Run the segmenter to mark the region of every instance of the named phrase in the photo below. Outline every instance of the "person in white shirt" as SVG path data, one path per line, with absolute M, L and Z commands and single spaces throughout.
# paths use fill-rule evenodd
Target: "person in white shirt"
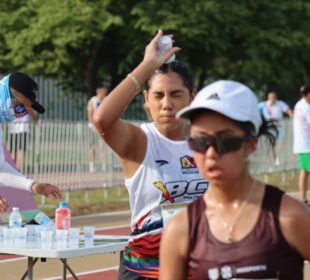
M 4 77 L 0 82 L 0 124 L 5 124 L 13 121 L 17 118 L 20 118 L 28 114 L 29 111 L 33 109 L 40 113 L 45 113 L 45 108 L 35 100 L 36 98 L 37 83 L 27 75 L 19 72 L 15 72 Z M 10 164 L 5 161 L 3 149 L 3 139 L 2 126 L 0 125 L 0 185 L 1 184 L 20 189 L 31 191 L 46 196 L 53 196 L 58 199 L 62 197 L 61 193 L 58 187 L 47 183 L 39 183 L 32 179 L 28 178 L 13 168 Z M 8 201 L 3 197 L 0 196 L 0 212 L 4 212 L 8 209 L 9 205 Z
M 102 101 L 106 96 L 108 92 L 108 91 L 103 85 L 99 85 L 96 89 L 96 95 L 92 97 L 88 100 L 87 107 L 87 115 L 89 124 L 89 128 L 90 127 L 96 131 L 96 129 L 93 124 L 93 116 L 96 110 L 99 106 Z
M 24 171 L 24 159 L 25 153 L 27 149 L 27 145 L 29 137 L 31 117 L 36 124 L 39 119 L 35 111 L 31 109 L 28 114 L 20 118 L 14 120 L 8 124 L 9 140 L 9 144 L 11 154 L 16 164 L 17 169 L 20 171 Z
M 277 122 L 278 130 L 277 143 L 275 147 L 275 164 L 277 165 L 281 164 L 279 159 L 281 143 L 284 138 L 284 136 L 283 123 L 282 123 L 284 116 L 284 114 L 287 114 L 291 119 L 293 116 L 293 112 L 290 108 L 288 104 L 281 100 L 278 100 L 277 93 L 274 91 L 270 91 L 267 95 L 267 100 L 259 103 L 258 105 L 259 109 L 263 116 L 267 121 L 275 121 Z
M 176 118 L 176 112 L 189 104 L 195 94 L 192 77 L 186 66 L 177 61 L 166 63 L 180 48 L 174 47 L 170 50 L 164 51 L 159 50 L 158 43 L 163 34 L 160 30 L 146 47 L 143 60 L 101 103 L 94 116 L 94 123 L 105 141 L 118 156 L 120 160 L 125 178 L 125 185 L 128 190 L 131 210 L 131 227 L 132 233 L 128 244 L 122 253 L 118 276 L 118 280 L 159 279 L 159 244 L 164 224 L 164 216 L 161 210 L 162 205 L 174 207 L 173 203 L 185 203 L 197 199 L 206 191 L 208 184 L 199 174 L 190 149 L 186 141 L 188 122 Z M 137 126 L 121 119 L 122 114 L 135 97 L 142 89 L 143 83 L 146 87 L 143 92 L 145 103 L 144 107 L 152 122 L 147 122 Z
M 97 86 L 96 91 L 96 95 L 92 97 L 88 100 L 87 107 L 88 126 L 89 126 L 94 133 L 91 135 L 91 139 L 89 155 L 89 171 L 94 173 L 95 169 L 95 165 L 96 151 L 100 150 L 99 151 L 99 156 L 102 164 L 102 168 L 104 172 L 105 170 L 105 159 L 103 146 L 101 141 L 100 140 L 98 144 L 97 137 L 97 130 L 93 123 L 93 117 L 95 112 L 104 98 L 105 98 L 108 92 L 107 88 L 103 85 L 101 84 Z M 97 144 L 99 147 L 99 149 L 96 149 Z
M 294 110 L 293 130 L 294 136 L 294 153 L 298 154 L 299 164 L 300 169 L 299 182 L 299 187 L 300 197 L 304 202 L 310 206 L 307 197 L 307 187 L 308 179 L 310 171 L 310 83 L 301 88 L 302 97 L 296 104 Z
M 266 120 L 275 120 L 279 122 L 283 119 L 285 113 L 291 118 L 293 117 L 293 113 L 288 104 L 281 100 L 278 100 L 277 95 L 277 93 L 273 91 L 270 91 L 267 96 L 267 100 L 259 103 L 259 109 L 260 107 L 262 113 Z

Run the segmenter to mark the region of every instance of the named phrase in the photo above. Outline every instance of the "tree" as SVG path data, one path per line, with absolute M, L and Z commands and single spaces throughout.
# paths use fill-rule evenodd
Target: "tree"
M 159 28 L 175 35 L 176 43 L 182 50 L 176 58 L 191 66 L 199 89 L 206 83 L 218 79 L 236 79 L 249 85 L 257 92 L 265 92 L 269 87 L 279 91 L 281 97 L 293 102 L 298 98 L 291 93 L 297 90 L 302 82 L 308 80 L 310 55 L 308 50 L 310 43 L 309 30 L 307 24 L 310 13 L 310 3 L 305 0 L 248 1 L 218 0 L 169 0 L 165 1 L 147 0 L 134 1 L 90 0 L 3 0 L 0 4 L 0 42 L 2 46 L 0 53 L 0 70 L 20 69 L 35 74 L 42 74 L 54 77 L 61 77 L 63 84 L 73 92 L 80 91 L 92 95 L 97 81 L 104 78 L 113 88 L 141 60 L 146 43 L 154 36 Z
M 3 41 L 5 42 L 6 48 L 0 60 L 2 70 L 20 69 L 35 74 L 44 74 L 51 77 L 61 78 L 65 86 L 72 91 L 80 90 L 86 90 L 90 96 L 99 78 L 96 73 L 104 64 L 100 58 L 104 57 L 102 53 L 105 50 L 104 45 L 106 38 L 106 32 L 115 26 L 122 24 L 122 19 L 120 16 L 111 14 L 107 8 L 111 0 L 98 1 L 66 0 L 61 1 L 55 0 L 31 0 L 29 1 L 17 1 L 8 5 L 2 11 L 0 15 L 1 19 L 1 26 L 5 26 L 1 35 Z

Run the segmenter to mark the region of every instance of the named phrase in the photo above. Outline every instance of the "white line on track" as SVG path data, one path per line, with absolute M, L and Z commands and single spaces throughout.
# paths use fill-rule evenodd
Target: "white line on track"
M 0 260 L 0 264 L 11 262 L 19 261 L 23 260 L 27 260 L 27 257 L 13 257 L 15 258 L 11 258 Z

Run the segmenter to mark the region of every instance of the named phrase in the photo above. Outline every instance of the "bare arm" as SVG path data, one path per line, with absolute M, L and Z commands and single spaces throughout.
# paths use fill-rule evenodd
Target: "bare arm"
M 127 76 L 101 103 L 97 110 L 95 112 L 93 119 L 95 126 L 109 146 L 123 159 L 138 163 L 141 163 L 144 157 L 146 149 L 146 138 L 141 129 L 135 126 L 121 120 L 120 117 L 134 98 L 137 93 L 137 89 L 135 83 Z M 143 61 L 132 71 L 133 74 L 141 85 L 165 62 L 165 60 L 179 49 L 175 48 L 163 54 L 157 50 L 157 42 L 162 34 L 161 30 L 152 40 L 145 49 L 145 53 Z
M 93 115 L 94 111 L 93 113 L 93 108 L 92 104 L 91 99 L 90 99 L 87 104 L 87 113 L 88 121 L 89 123 L 93 123 Z
M 183 280 L 187 279 L 188 252 L 189 240 L 189 234 L 187 209 L 184 209 L 170 220 L 165 229 L 161 240 L 160 249 L 160 280 Z
M 291 197 L 285 195 L 282 200 L 280 212 L 280 225 L 284 236 L 290 245 L 302 255 L 306 260 L 310 261 L 310 209 L 302 203 Z
M 293 111 L 289 108 L 287 111 L 288 116 L 291 118 L 293 117 Z

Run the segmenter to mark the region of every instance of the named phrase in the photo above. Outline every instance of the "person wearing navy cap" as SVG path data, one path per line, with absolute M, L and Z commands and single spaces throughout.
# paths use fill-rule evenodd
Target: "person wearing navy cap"
M 0 81 L 0 123 L 3 124 L 11 122 L 17 118 L 20 118 L 28 114 L 29 110 L 34 110 L 41 114 L 45 112 L 45 108 L 36 100 L 36 94 L 38 87 L 36 82 L 26 74 L 19 72 L 15 72 L 3 77 Z M 31 191 L 46 196 L 53 196 L 58 199 L 62 197 L 59 188 L 53 185 L 46 183 L 39 183 L 32 179 L 26 177 L 15 169 L 5 161 L 2 145 L 3 138 L 1 125 L 0 127 L 0 183 L 5 185 L 9 182 L 10 186 L 16 188 Z M 0 212 L 3 212 L 7 210 L 9 206 L 8 202 L 5 198 L 0 196 Z

